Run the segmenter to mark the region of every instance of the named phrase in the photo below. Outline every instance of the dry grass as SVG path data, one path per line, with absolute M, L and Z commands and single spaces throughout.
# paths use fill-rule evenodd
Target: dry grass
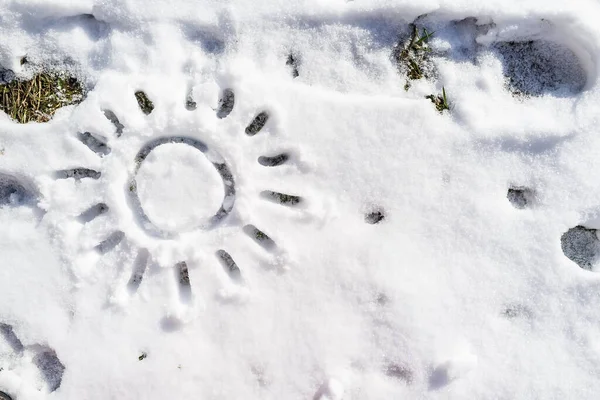
M 13 119 L 19 123 L 36 122 L 48 122 L 59 108 L 70 105 L 80 103 L 84 97 L 83 87 L 77 79 L 58 73 L 41 72 L 37 74 L 30 80 L 22 80 L 16 79 L 6 84 L 0 85 L 0 108 Z

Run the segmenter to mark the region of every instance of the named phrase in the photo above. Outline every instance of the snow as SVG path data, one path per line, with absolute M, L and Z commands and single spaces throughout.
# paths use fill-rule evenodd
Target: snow
M 0 3 L 0 65 L 23 77 L 33 74 L 19 60 L 58 66 L 78 75 L 90 90 L 83 104 L 62 108 L 49 123 L 18 125 L 0 112 L 0 388 L 15 399 L 330 399 L 595 399 L 600 388 L 600 281 L 599 274 L 600 185 L 597 178 L 600 29 L 598 2 L 433 0 L 227 1 L 6 0 Z M 414 21 L 436 33 L 430 42 L 435 78 L 413 82 L 409 91 L 391 58 L 394 47 Z M 426 97 L 445 88 L 452 110 L 440 114 Z M 133 93 L 143 90 L 155 105 L 149 116 L 141 112 Z M 78 169 L 77 178 L 56 172 Z M 285 65 L 291 53 L 296 65 Z

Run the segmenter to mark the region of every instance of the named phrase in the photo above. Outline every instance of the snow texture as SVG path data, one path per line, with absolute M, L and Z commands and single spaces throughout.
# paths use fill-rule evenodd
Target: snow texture
M 30 64 L 62 69 L 77 75 L 89 91 L 81 104 L 60 109 L 50 122 L 19 125 L 0 112 L 0 390 L 16 400 L 43 399 L 596 399 L 600 390 L 600 239 L 600 182 L 597 177 L 600 31 L 600 4 L 594 0 L 451 0 L 254 0 L 0 0 L 0 80 L 32 77 Z M 411 24 L 434 33 L 429 42 L 430 78 L 412 81 L 409 90 L 393 55 L 411 33 Z M 451 109 L 440 114 L 425 96 L 441 94 L 445 88 Z M 140 91 L 154 105 L 140 110 Z

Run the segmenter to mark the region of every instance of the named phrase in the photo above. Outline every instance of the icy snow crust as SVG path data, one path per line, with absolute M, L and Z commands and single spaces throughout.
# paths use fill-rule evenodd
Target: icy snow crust
M 281 1 L 21 0 L 0 3 L 0 65 L 22 77 L 30 73 L 19 61 L 59 65 L 81 75 L 91 90 L 83 104 L 62 109 L 50 123 L 19 125 L 0 114 L 0 390 L 19 399 L 595 399 L 600 389 L 600 281 L 596 235 L 600 225 L 598 105 L 599 4 L 594 1 Z M 435 78 L 414 82 L 408 93 L 392 59 L 394 46 L 409 33 L 413 22 L 436 33 L 431 42 Z M 445 87 L 452 110 L 440 115 L 425 97 Z M 141 113 L 133 93 L 142 89 L 155 105 L 151 115 Z M 140 165 L 137 158 L 144 146 L 163 137 L 180 140 L 156 147 Z M 149 229 L 131 194 L 137 192 L 147 219 L 170 235 Z M 183 137 L 205 144 L 204 153 L 181 141 Z M 212 226 L 201 222 L 215 214 Z

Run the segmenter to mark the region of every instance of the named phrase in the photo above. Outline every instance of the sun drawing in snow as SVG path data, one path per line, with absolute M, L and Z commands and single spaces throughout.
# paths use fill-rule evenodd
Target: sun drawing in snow
M 57 183 L 69 179 L 76 184 L 76 191 L 82 191 L 85 184 L 94 186 L 104 197 L 90 203 L 74 218 L 80 227 L 74 274 L 84 276 L 105 256 L 116 253 L 129 254 L 119 259 L 122 276 L 109 301 L 118 305 L 124 304 L 135 295 L 148 274 L 148 267 L 153 264 L 161 274 L 168 269 L 178 310 L 169 313 L 179 321 L 193 317 L 194 291 L 192 271 L 197 266 L 219 269 L 228 282 L 216 295 L 228 300 L 242 301 L 249 290 L 243 272 L 228 248 L 228 238 L 238 235 L 256 251 L 264 264 L 274 268 L 285 268 L 286 252 L 265 230 L 252 224 L 252 214 L 236 213 L 236 198 L 239 194 L 234 167 L 240 152 L 223 155 L 224 145 L 206 132 L 212 128 L 215 132 L 229 119 L 235 104 L 235 95 L 231 89 L 224 89 L 212 125 L 200 126 L 195 107 L 188 106 L 180 118 L 160 129 L 147 128 L 152 134 L 141 134 L 135 129 L 128 129 L 112 110 L 103 110 L 104 115 L 114 126 L 111 139 L 91 132 L 78 133 L 76 138 L 99 157 L 98 167 L 79 166 L 56 171 L 54 178 Z M 302 210 L 306 200 L 302 197 L 270 189 L 246 195 L 268 207 L 287 207 L 292 212 Z M 236 133 L 252 140 L 267 129 L 270 117 L 269 111 L 258 111 Z M 275 150 L 271 154 L 255 157 L 253 162 L 259 169 L 288 166 L 293 157 L 289 153 Z M 140 109 L 147 115 L 157 111 L 148 99 L 143 100 L 136 94 Z

